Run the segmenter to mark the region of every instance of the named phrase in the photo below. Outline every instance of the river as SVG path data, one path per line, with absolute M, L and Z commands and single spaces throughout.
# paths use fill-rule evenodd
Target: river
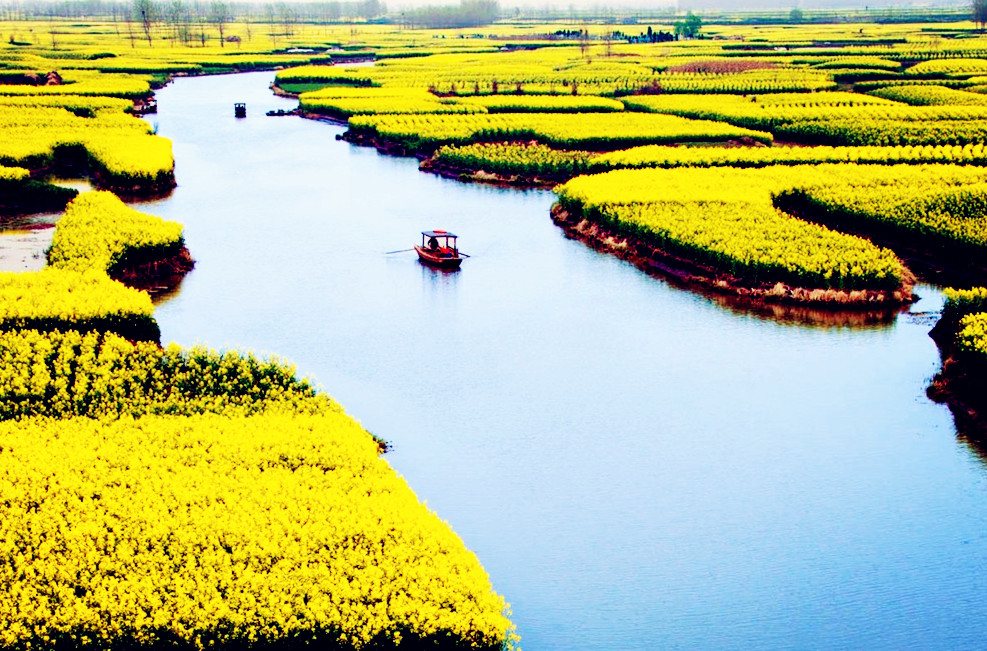
M 983 460 L 959 439 L 948 410 L 927 400 L 923 391 L 940 364 L 928 330 L 943 298 L 934 287 L 919 286 L 922 301 L 890 323 L 863 327 L 803 325 L 725 308 L 566 238 L 548 217 L 553 193 L 467 185 L 418 172 L 416 160 L 390 157 L 336 140 L 342 127 L 293 117 L 264 117 L 264 111 L 296 105 L 269 93 L 272 72 L 239 75 L 180 79 L 158 92 L 159 114 L 147 117 L 174 143 L 178 187 L 168 199 L 138 205 L 142 210 L 181 222 L 197 266 L 156 311 L 165 342 L 245 349 L 287 358 L 324 388 L 370 431 L 393 443 L 387 460 L 476 553 L 499 591 L 510 601 L 525 651 L 630 649 L 975 649 L 987 640 L 987 477 Z M 431 227 L 454 231 L 469 258 L 457 274 L 424 268 L 406 249 Z M 247 102 L 248 118 L 234 119 L 233 102 Z

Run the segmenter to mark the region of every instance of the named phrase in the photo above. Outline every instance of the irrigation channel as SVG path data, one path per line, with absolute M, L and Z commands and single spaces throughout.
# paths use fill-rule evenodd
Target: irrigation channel
M 927 333 L 942 302 L 938 289 L 920 285 L 921 302 L 882 325 L 801 324 L 720 306 L 704 296 L 675 288 L 566 237 L 549 219 L 552 193 L 468 185 L 418 172 L 416 160 L 388 157 L 335 139 L 342 127 L 293 117 L 264 117 L 264 111 L 296 105 L 269 93 L 269 72 L 179 79 L 158 93 L 159 114 L 148 117 L 175 146 L 178 187 L 171 197 L 137 207 L 183 224 L 197 267 L 156 309 L 165 342 L 248 349 L 291 359 L 372 431 L 394 444 L 386 458 L 424 500 L 464 538 L 510 603 L 526 651 L 679 648 L 734 649 L 975 649 L 987 638 L 987 469 L 983 458 L 958 436 L 947 408 L 929 402 L 923 393 L 940 360 Z M 429 227 L 452 230 L 470 257 L 457 274 L 423 268 L 412 253 L 384 255 L 413 245 Z M 234 119 L 233 102 L 247 102 L 248 118 Z

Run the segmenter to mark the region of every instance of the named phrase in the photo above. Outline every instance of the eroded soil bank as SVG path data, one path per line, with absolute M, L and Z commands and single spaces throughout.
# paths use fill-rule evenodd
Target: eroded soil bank
M 109 273 L 112 278 L 132 287 L 145 291 L 153 296 L 171 291 L 180 284 L 185 275 L 194 268 L 195 262 L 184 243 L 176 252 L 160 257 L 144 258 L 140 256 L 129 257 L 121 263 L 114 266 Z
M 916 300 L 913 289 L 915 279 L 909 275 L 900 287 L 892 291 L 880 290 L 846 290 L 796 287 L 781 282 L 771 283 L 758 283 L 745 280 L 691 260 L 676 256 L 640 241 L 613 233 L 601 225 L 568 213 L 559 203 L 552 207 L 552 219 L 571 237 L 582 241 L 596 249 L 615 255 L 631 262 L 645 271 L 674 281 L 684 286 L 734 297 L 748 301 L 786 305 L 796 305 L 835 310 L 882 310 L 897 311 Z
M 597 249 L 630 261 L 647 272 L 664 277 L 684 287 L 701 290 L 731 298 L 756 309 L 763 305 L 795 306 L 830 311 L 875 311 L 893 314 L 918 299 L 912 291 L 916 280 L 909 270 L 901 285 L 894 290 L 846 290 L 798 287 L 782 283 L 758 283 L 745 280 L 691 260 L 674 255 L 644 243 L 609 231 L 600 225 L 569 214 L 557 204 L 552 209 L 552 220 L 566 231 L 568 236 L 582 241 Z M 419 169 L 464 182 L 480 182 L 512 187 L 551 187 L 567 179 L 530 177 L 521 175 L 508 177 L 483 171 L 438 163 L 425 152 L 417 151 L 390 140 L 348 130 L 336 138 L 359 145 L 373 147 L 384 154 L 400 156 L 417 156 L 422 162 Z M 306 116 L 326 120 L 325 116 Z

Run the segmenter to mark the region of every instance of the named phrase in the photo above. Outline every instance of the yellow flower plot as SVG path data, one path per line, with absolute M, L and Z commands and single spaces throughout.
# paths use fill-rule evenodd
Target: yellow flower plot
M 371 114 L 422 114 L 445 113 L 465 114 L 486 112 L 483 107 L 447 102 L 424 90 L 397 93 L 384 89 L 368 88 L 362 89 L 362 95 L 358 96 L 353 95 L 337 97 L 321 95 L 317 92 L 303 93 L 300 97 L 299 105 L 302 110 L 325 114 L 344 119 L 354 115 Z
M 977 312 L 987 312 L 987 287 L 976 287 L 968 289 L 947 288 L 943 290 L 946 299 L 943 309 L 943 315 L 952 315 L 957 317 Z
M 677 116 L 615 112 L 611 113 L 511 113 L 464 115 L 402 115 L 356 116 L 348 121 L 353 132 L 400 143 L 413 149 L 436 148 L 444 144 L 467 144 L 478 141 L 509 140 L 534 140 L 561 148 L 578 148 L 610 150 L 637 145 L 686 141 L 723 141 L 745 137 L 768 143 L 772 142 L 770 134 L 710 121 L 685 119 Z
M 479 143 L 470 145 L 441 147 L 434 155 L 434 162 L 474 170 L 480 170 L 505 176 L 516 175 L 562 179 L 570 177 L 587 170 L 594 157 L 590 152 L 557 150 L 547 146 L 537 144 Z
M 131 342 L 115 334 L 98 332 L 18 330 L 0 333 L 0 420 L 36 416 L 63 418 L 78 416 L 105 418 L 151 414 L 186 415 L 208 413 L 247 415 L 264 411 L 314 414 L 341 411 L 338 406 L 306 381 L 297 379 L 295 367 L 276 359 L 262 360 L 248 354 L 231 351 L 220 353 L 198 347 L 187 349 L 172 344 L 165 349 L 149 342 Z
M 918 106 L 931 105 L 959 105 L 982 106 L 987 105 L 987 96 L 979 94 L 936 85 L 896 85 L 871 92 L 873 95 Z
M 982 362 L 987 362 L 987 313 L 979 312 L 964 316 L 960 321 L 957 337 L 957 343 L 961 351 L 975 356 Z
M 545 176 L 564 179 L 582 173 L 596 173 L 625 168 L 725 167 L 748 168 L 782 165 L 811 165 L 829 163 L 848 163 L 882 165 L 940 163 L 951 163 L 987 166 L 987 151 L 983 144 L 924 146 L 803 147 L 791 146 L 756 147 L 720 147 L 648 145 L 601 153 L 552 149 L 546 145 L 518 143 L 478 143 L 467 145 L 440 147 L 433 156 L 436 162 L 506 175 Z
M 68 95 L 40 96 L 23 94 L 9 97 L 0 96 L 0 164 L 21 166 L 33 169 L 42 168 L 55 162 L 62 148 L 82 147 L 88 156 L 92 174 L 97 185 L 134 192 L 149 191 L 173 186 L 174 160 L 170 141 L 152 134 L 148 123 L 124 112 L 132 103 L 125 99 Z M 47 87 L 24 86 L 36 89 Z
M 27 179 L 29 176 L 29 172 L 27 169 L 19 167 L 10 167 L 0 166 L 0 180 L 18 181 Z
M 645 146 L 601 154 L 592 159 L 590 169 L 596 171 L 619 168 L 658 167 L 763 167 L 773 165 L 807 165 L 829 163 L 852 163 L 881 165 L 939 163 L 966 163 L 976 165 L 987 165 L 987 152 L 983 144 L 968 144 L 963 146 L 955 145 L 835 147 L 829 146 L 803 147 L 738 147 L 730 148 Z
M 939 244 L 961 246 L 969 255 L 980 256 L 987 247 L 987 170 L 981 167 L 934 165 L 913 165 L 909 166 L 859 166 L 853 174 L 830 180 L 820 175 L 808 175 L 791 193 L 816 213 L 836 216 L 893 229 L 899 236 L 908 235 L 924 247 L 933 247 Z
M 534 112 L 554 112 L 565 113 L 594 112 L 616 112 L 625 110 L 622 102 L 609 98 L 587 95 L 480 95 L 456 99 L 458 103 L 484 107 L 488 112 L 507 113 Z
M 153 307 L 149 295 L 113 280 L 101 270 L 81 271 L 49 268 L 36 273 L 0 273 L 0 329 L 37 328 L 48 330 L 58 328 L 109 329 L 137 339 L 157 341 L 159 336 L 158 328 L 152 317 Z
M 126 254 L 138 251 L 163 254 L 176 252 L 183 246 L 182 225 L 134 210 L 110 192 L 96 191 L 81 194 L 70 202 L 63 217 L 58 222 L 48 256 L 49 266 L 59 269 L 110 271 Z
M 128 74 L 104 73 L 94 71 L 74 70 L 63 74 L 64 83 L 60 85 L 37 86 L 27 85 L 0 85 L 0 95 L 19 96 L 31 95 L 48 96 L 73 95 L 117 97 L 131 100 L 148 96 L 151 92 L 147 78 Z
M 350 649 L 403 642 L 441 649 L 501 649 L 511 636 L 505 601 L 493 591 L 487 574 L 447 524 L 431 513 L 379 455 L 375 441 L 352 420 L 339 412 L 317 415 L 157 417 L 103 421 L 79 418 L 60 421 L 24 420 L 0 423 L 0 634 L 0 647 L 22 649 L 88 647 L 119 650 L 140 645 L 172 645 L 196 649 L 276 643 Z
M 782 281 L 805 287 L 844 289 L 893 289 L 899 286 L 906 272 L 892 251 L 881 248 L 862 238 L 843 234 L 786 215 L 773 206 L 773 197 L 784 190 L 806 184 L 806 178 L 850 180 L 863 166 L 822 166 L 818 167 L 776 167 L 760 169 L 713 169 L 625 170 L 575 178 L 556 189 L 560 202 L 569 212 L 589 218 L 673 252 L 699 259 L 730 273 L 761 282 Z M 889 176 L 896 168 L 880 167 Z

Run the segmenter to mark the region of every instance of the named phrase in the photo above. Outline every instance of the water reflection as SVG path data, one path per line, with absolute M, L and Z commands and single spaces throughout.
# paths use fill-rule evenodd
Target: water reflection
M 782 324 L 824 328 L 884 328 L 893 326 L 898 316 L 907 310 L 908 306 L 877 310 L 832 310 L 764 302 L 688 288 L 684 291 L 697 291 L 713 303 L 732 312 Z
M 461 273 L 462 269 L 449 269 L 437 268 L 427 264 L 419 259 L 418 264 L 422 271 L 422 277 L 424 282 L 423 286 L 440 287 L 444 288 L 454 287 Z

